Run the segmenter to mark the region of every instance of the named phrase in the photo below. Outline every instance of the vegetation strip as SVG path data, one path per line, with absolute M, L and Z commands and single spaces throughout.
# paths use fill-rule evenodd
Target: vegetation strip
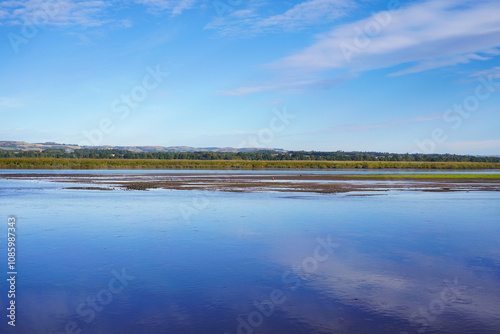
M 0 158 L 0 169 L 7 169 L 465 169 L 500 169 L 500 163 L 484 162 L 419 162 L 397 161 L 269 161 L 261 160 L 257 161 L 245 160 L 182 160 L 138 159 L 87 159 L 65 158 Z
M 0 158 L 19 158 L 23 157 L 34 158 L 62 158 L 85 159 L 149 159 L 172 160 L 236 160 L 259 161 L 371 161 L 375 162 L 384 161 L 390 162 L 394 161 L 417 162 L 485 162 L 500 163 L 500 157 L 476 156 L 469 155 L 409 153 L 403 154 L 383 152 L 350 152 L 338 151 L 332 152 L 310 151 L 286 151 L 278 149 L 243 149 L 225 148 L 229 150 L 246 150 L 237 152 L 223 151 L 219 148 L 209 148 L 199 151 L 172 151 L 172 148 L 150 147 L 129 147 L 129 149 L 122 149 L 110 147 L 104 148 L 76 148 L 72 146 L 62 146 L 67 148 L 35 149 L 36 145 L 43 147 L 45 144 L 26 144 L 20 145 L 14 142 L 0 142 Z M 25 150 L 30 146 L 32 150 Z M 59 147 L 54 142 L 54 147 Z M 183 149 L 195 149 L 186 147 Z
M 500 174 L 400 174 L 402 175 L 396 174 L 387 175 L 381 174 L 375 175 L 346 175 L 343 177 L 350 178 L 397 178 L 420 179 L 500 179 Z

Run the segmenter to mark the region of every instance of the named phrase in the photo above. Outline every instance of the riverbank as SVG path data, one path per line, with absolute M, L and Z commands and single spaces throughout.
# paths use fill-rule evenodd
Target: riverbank
M 458 162 L 438 162 L 372 161 L 270 161 L 230 160 L 169 160 L 147 159 L 80 159 L 58 158 L 0 158 L 0 169 L 116 169 L 448 169 L 452 170 L 479 169 L 500 169 L 500 163 Z

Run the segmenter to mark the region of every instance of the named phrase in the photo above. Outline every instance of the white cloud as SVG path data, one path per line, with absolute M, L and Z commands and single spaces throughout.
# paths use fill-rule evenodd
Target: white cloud
M 29 25 L 33 24 L 37 26 L 49 25 L 54 26 L 83 26 L 87 27 L 100 26 L 117 21 L 111 18 L 111 10 L 119 7 L 121 3 L 116 1 L 84 0 L 23 0 L 21 1 L 6 1 L 0 2 L 0 24 L 9 25 Z M 134 3 L 144 5 L 151 13 L 163 13 L 168 12 L 172 16 L 180 15 L 183 11 L 194 7 L 198 0 L 130 0 Z M 130 22 L 126 20 L 122 20 L 117 23 L 125 27 L 130 26 Z
M 167 11 L 171 13 L 171 16 L 176 16 L 181 14 L 185 10 L 193 8 L 198 0 L 134 0 L 134 2 L 148 6 L 150 12 Z
M 459 80 L 458 80 L 454 83 L 461 84 L 465 84 L 473 82 L 477 83 L 478 77 L 486 78 L 486 79 L 491 80 L 487 78 L 496 79 L 500 79 L 500 66 L 496 66 L 491 68 L 473 72 L 471 73 L 464 73 L 468 76 L 467 77 L 463 77 Z M 490 52 L 491 55 L 495 54 L 492 52 Z M 493 83 L 495 85 L 496 85 L 494 81 Z
M 471 76 L 474 77 L 487 77 L 491 76 L 494 79 L 500 78 L 500 66 L 497 66 L 490 69 L 477 72 L 472 74 Z
M 355 6 L 354 0 L 306 0 L 294 6 L 283 13 L 264 17 L 256 11 L 265 4 L 261 2 L 250 2 L 249 8 L 236 10 L 225 17 L 216 19 L 205 27 L 207 29 L 213 29 L 218 31 L 221 35 L 234 37 L 238 37 L 258 34 L 267 32 L 300 30 L 309 26 L 314 26 L 333 23 L 338 18 L 344 16 Z
M 237 18 L 246 18 L 254 16 L 256 16 L 255 12 L 253 10 L 247 9 L 243 9 L 245 10 L 240 10 L 234 11 L 231 15 L 232 17 Z
M 244 96 L 250 94 L 276 90 L 288 90 L 293 92 L 297 92 L 309 89 L 327 89 L 353 78 L 353 74 L 348 76 L 326 79 L 315 79 L 295 80 L 281 81 L 263 85 L 243 86 L 230 90 L 222 91 L 222 95 Z
M 298 4 L 284 13 L 279 15 L 272 16 L 268 18 L 260 20 L 255 24 L 259 27 L 272 27 L 272 26 L 288 28 L 297 28 L 326 21 L 330 21 L 342 16 L 345 15 L 347 9 L 353 6 L 353 2 L 349 0 L 309 0 Z
M 366 19 L 337 27 L 329 32 L 318 37 L 316 42 L 305 49 L 268 65 L 273 68 L 307 72 L 314 71 L 326 71 L 338 68 L 348 68 L 354 71 L 362 71 L 404 64 L 414 64 L 408 69 L 397 72 L 393 75 L 407 74 L 477 60 L 490 59 L 479 54 L 489 52 L 500 45 L 500 19 L 500 1 L 481 0 L 473 2 L 468 0 L 431 0 L 421 3 L 414 3 L 398 10 L 379 12 Z
M 310 81 L 300 81 L 298 82 L 276 83 L 265 85 L 260 85 L 239 87 L 235 89 L 231 90 L 224 91 L 220 92 L 224 95 L 242 96 L 250 94 L 262 92 L 271 90 L 284 89 L 289 89 L 296 88 L 309 85 L 313 82 Z
M 455 57 L 433 60 L 423 61 L 409 68 L 391 74 L 390 76 L 397 76 L 415 73 L 433 69 L 469 63 L 473 60 L 488 60 L 492 57 L 485 57 L 475 54 L 467 54 L 465 55 L 460 55 Z
M 58 25 L 63 26 L 70 25 L 93 26 L 98 26 L 108 22 L 100 17 L 104 12 L 104 10 L 112 5 L 104 1 L 80 1 L 58 0 L 26 0 L 24 1 L 5 1 L 0 4 L 0 10 L 7 11 L 8 15 L 4 17 L 4 24 L 13 25 L 28 25 L 33 24 L 38 25 Z
M 85 46 L 92 45 L 92 42 L 90 38 L 85 34 L 80 33 L 68 32 L 67 34 L 71 36 L 75 36 L 78 40 L 79 42 L 76 44 Z

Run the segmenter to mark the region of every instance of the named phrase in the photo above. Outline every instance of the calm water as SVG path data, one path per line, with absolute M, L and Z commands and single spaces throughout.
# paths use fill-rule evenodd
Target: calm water
M 261 193 L 236 193 L 158 190 L 148 191 L 106 191 L 64 190 L 62 184 L 0 179 L 0 210 L 3 222 L 0 242 L 2 277 L 6 277 L 6 239 L 8 215 L 17 215 L 17 225 L 17 327 L 10 329 L 5 318 L 8 286 L 3 278 L 0 285 L 1 333 L 246 333 L 500 333 L 500 194 L 493 192 L 456 192 L 452 193 L 388 192 L 381 196 L 353 196 L 347 194 Z

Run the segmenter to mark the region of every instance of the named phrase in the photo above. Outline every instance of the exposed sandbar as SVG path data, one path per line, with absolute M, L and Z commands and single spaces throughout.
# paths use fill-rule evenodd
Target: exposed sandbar
M 137 190 L 162 189 L 181 190 L 194 190 L 244 192 L 261 192 L 270 191 L 293 192 L 337 193 L 358 192 L 381 192 L 390 190 L 409 191 L 500 191 L 500 174 L 452 174 L 448 175 L 440 174 L 416 175 L 398 174 L 385 175 L 381 174 L 365 175 L 314 174 L 299 173 L 281 174 L 270 172 L 265 174 L 222 173 L 151 173 L 129 174 L 94 174 L 90 173 L 74 174 L 40 174 L 36 173 L 18 174 L 0 174 L 0 178 L 50 182 L 73 183 L 68 189 L 104 190 L 114 189 Z M 74 186 L 75 183 L 82 186 Z

